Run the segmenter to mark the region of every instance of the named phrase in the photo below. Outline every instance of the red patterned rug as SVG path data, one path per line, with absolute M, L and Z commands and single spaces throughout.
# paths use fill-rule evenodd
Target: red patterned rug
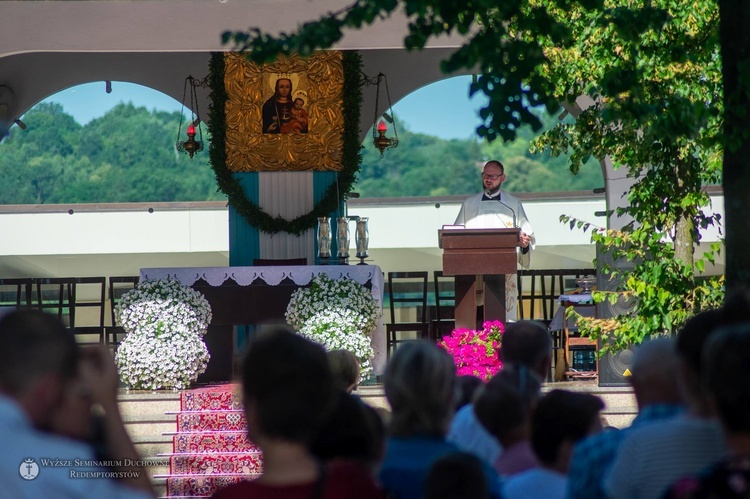
M 247 427 L 238 385 L 227 384 L 205 387 L 183 392 L 180 396 L 181 410 L 176 416 L 176 433 L 173 437 L 173 451 L 169 458 L 170 472 L 166 479 L 167 497 L 209 497 L 219 488 L 238 481 L 258 477 L 262 471 L 262 454 L 247 436 Z
M 183 432 L 227 431 L 244 431 L 247 427 L 243 411 L 211 410 L 203 411 L 182 412 L 177 415 L 177 432 Z
M 196 453 L 209 451 L 246 452 L 258 451 L 254 443 L 250 442 L 245 431 L 223 430 L 216 431 L 195 433 L 179 433 L 173 436 L 173 452 L 178 453 Z

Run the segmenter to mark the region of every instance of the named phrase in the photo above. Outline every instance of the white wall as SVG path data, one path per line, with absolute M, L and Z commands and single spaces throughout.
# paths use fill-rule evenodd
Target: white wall
M 0 275 L 7 277 L 20 276 L 136 275 L 141 267 L 186 266 L 223 266 L 228 264 L 228 212 L 224 203 L 146 203 L 127 205 L 13 206 L 0 207 Z M 349 204 L 348 215 L 369 217 L 370 246 L 368 263 L 379 265 L 385 270 L 437 270 L 441 268 L 442 253 L 438 246 L 437 231 L 443 224 L 452 224 L 461 205 L 456 199 L 421 198 L 386 202 L 358 200 Z M 524 201 L 525 209 L 536 233 L 537 247 L 532 258 L 532 268 L 570 268 L 591 267 L 596 254 L 589 235 L 559 222 L 560 215 L 565 214 L 604 226 L 604 218 L 594 214 L 604 210 L 604 198 L 587 199 L 553 200 L 541 198 Z M 704 243 L 718 240 L 719 234 L 715 228 L 704 232 Z M 723 215 L 723 197 L 712 197 L 713 206 Z M 723 272 L 723 257 L 712 272 Z

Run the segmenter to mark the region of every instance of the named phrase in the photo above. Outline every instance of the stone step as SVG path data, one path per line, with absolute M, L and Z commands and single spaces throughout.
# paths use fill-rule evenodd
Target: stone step
M 166 433 L 173 432 L 177 429 L 174 415 L 170 417 L 163 415 L 158 419 L 152 417 L 148 419 L 140 419 L 142 420 L 132 419 L 125 422 L 126 431 L 134 441 L 160 440 L 159 437 Z
M 173 446 L 171 438 L 162 440 L 148 438 L 139 440 L 134 439 L 133 442 L 137 452 L 140 456 L 145 457 L 157 456 L 165 453 L 172 452 Z
M 121 390 L 118 399 L 121 413 L 125 422 L 132 421 L 137 421 L 154 418 L 163 418 L 166 412 L 180 411 L 180 405 L 179 392 L 166 391 L 162 392 L 133 391 Z

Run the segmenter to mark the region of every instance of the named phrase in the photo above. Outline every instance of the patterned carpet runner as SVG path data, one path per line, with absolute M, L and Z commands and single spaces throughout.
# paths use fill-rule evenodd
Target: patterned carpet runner
M 173 437 L 173 453 L 169 456 L 170 472 L 166 480 L 167 497 L 180 498 L 207 497 L 220 487 L 245 479 L 259 476 L 262 470 L 262 456 L 256 446 L 247 439 L 245 418 L 237 385 L 218 385 L 183 392 L 180 397 L 182 410 L 176 415 L 176 433 Z

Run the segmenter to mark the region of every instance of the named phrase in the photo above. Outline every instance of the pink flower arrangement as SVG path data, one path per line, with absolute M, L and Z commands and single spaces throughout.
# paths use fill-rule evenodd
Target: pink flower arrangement
M 498 356 L 498 352 L 502 342 L 502 336 L 504 332 L 504 325 L 499 321 L 488 321 L 483 324 L 482 330 L 458 329 L 453 330 L 450 336 L 445 336 L 438 344 L 452 356 L 457 367 L 457 375 L 474 375 L 485 381 L 489 379 L 502 368 L 502 364 Z

